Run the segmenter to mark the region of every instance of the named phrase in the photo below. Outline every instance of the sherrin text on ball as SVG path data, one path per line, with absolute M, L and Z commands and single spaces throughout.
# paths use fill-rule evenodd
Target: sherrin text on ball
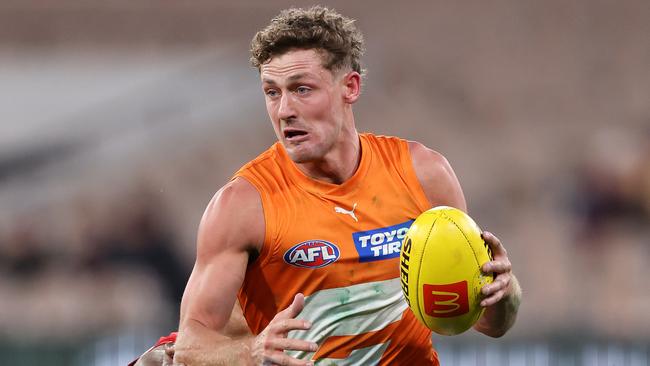
M 439 206 L 422 213 L 414 222 L 405 236 L 400 255 L 400 275 L 403 294 L 414 315 L 431 330 L 441 335 L 457 335 L 469 329 L 481 316 L 484 310 L 480 305 L 482 286 L 492 282 L 493 276 L 482 273 L 481 266 L 492 259 L 491 253 L 481 236 L 481 231 L 476 223 L 466 214 L 458 209 L 445 206 Z

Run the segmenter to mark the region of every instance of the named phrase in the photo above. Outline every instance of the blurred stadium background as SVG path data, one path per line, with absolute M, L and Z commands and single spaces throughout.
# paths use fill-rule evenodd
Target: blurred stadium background
M 123 365 L 177 326 L 179 300 L 193 263 L 195 232 L 205 204 L 237 168 L 274 142 L 255 71 L 248 66 L 248 40 L 282 8 L 311 2 L 157 1 L 3 0 L 0 5 L 0 352 L 3 365 Z M 359 129 L 416 139 L 445 154 L 456 170 L 467 197 L 470 213 L 481 225 L 500 235 L 509 251 L 525 295 L 518 322 L 507 336 L 496 341 L 470 333 L 451 338 L 433 336 L 445 365 L 648 365 L 650 336 L 650 120 L 650 3 L 646 0 L 596 1 L 535 1 L 500 0 L 492 1 L 321 2 L 357 19 L 367 41 L 365 92 L 355 111 Z

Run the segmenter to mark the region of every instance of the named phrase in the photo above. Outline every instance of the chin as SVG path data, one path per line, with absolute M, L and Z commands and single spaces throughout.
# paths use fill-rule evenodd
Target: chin
M 314 160 L 312 157 L 306 154 L 288 151 L 288 154 L 292 161 L 297 164 L 307 163 Z
M 293 146 L 288 148 L 287 149 L 285 145 L 285 148 L 289 156 L 294 163 L 299 164 L 306 163 L 321 159 L 322 157 L 315 153 L 315 152 L 308 149 Z

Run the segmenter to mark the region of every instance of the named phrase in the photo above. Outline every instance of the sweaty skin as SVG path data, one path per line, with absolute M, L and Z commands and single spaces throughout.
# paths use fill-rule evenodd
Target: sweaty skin
M 265 236 L 264 217 L 260 195 L 246 179 L 236 178 L 217 192 L 206 209 L 198 230 L 196 262 L 182 299 L 179 331 L 173 362 L 188 365 L 251 365 L 268 364 L 291 365 L 312 365 L 311 361 L 294 359 L 285 354 L 284 350 L 314 351 L 316 343 L 288 338 L 287 333 L 292 330 L 309 329 L 312 325 L 297 317 L 304 305 L 304 297 L 298 293 L 289 307 L 278 313 L 260 335 L 229 335 L 226 331 L 238 290 L 242 285 L 250 254 L 260 252 Z M 291 50 L 261 65 L 260 74 L 268 114 L 277 137 L 299 169 L 311 178 L 335 184 L 343 183 L 352 176 L 358 167 L 361 155 L 359 139 L 351 108 L 360 96 L 360 74 L 349 70 L 331 71 L 323 68 L 321 54 L 314 50 Z M 484 288 L 486 312 L 474 329 L 491 336 L 501 336 L 513 325 L 520 298 L 520 291 L 505 250 L 496 237 L 486 232 L 484 238 L 495 254 L 494 261 L 487 263 L 482 270 L 497 274 L 495 282 Z M 416 174 L 431 205 L 448 205 L 466 211 L 465 199 L 455 174 L 444 157 L 416 142 L 410 142 L 409 147 Z
M 226 336 L 223 331 L 243 280 L 250 253 L 260 251 L 264 238 L 264 220 L 260 196 L 253 186 L 242 178 L 230 182 L 218 192 L 208 206 L 200 224 L 197 242 L 197 260 L 181 303 L 181 317 L 174 361 L 190 365 L 213 364 L 257 364 L 268 362 L 289 365 L 310 365 L 309 361 L 290 358 L 283 350 L 313 350 L 318 346 L 313 343 L 287 338 L 286 333 L 291 330 L 308 329 L 310 324 L 295 318 L 304 304 L 304 296 L 297 295 L 292 305 L 277 315 L 260 335 L 234 339 Z M 360 157 L 359 137 L 355 128 L 351 105 L 358 99 L 360 88 L 360 76 L 357 72 L 333 73 L 323 67 L 321 55 L 313 50 L 296 50 L 273 58 L 261 67 L 261 78 L 268 112 L 276 134 L 294 162 L 307 176 L 333 183 L 340 183 L 348 179 L 357 168 Z
M 360 158 L 360 145 L 352 111 L 352 104 L 358 100 L 360 93 L 360 74 L 351 71 L 347 73 L 338 72 L 334 73 L 322 68 L 320 54 L 313 50 L 296 50 L 276 57 L 261 67 L 262 87 L 265 95 L 267 111 L 278 139 L 301 171 L 312 178 L 331 183 L 340 184 L 352 176 L 357 169 Z

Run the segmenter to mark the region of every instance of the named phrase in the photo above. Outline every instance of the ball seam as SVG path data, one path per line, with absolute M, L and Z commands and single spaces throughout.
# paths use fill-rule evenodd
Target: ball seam
M 461 233 L 465 239 L 470 248 L 471 249 L 475 259 L 475 261 L 480 270 L 481 265 L 478 260 L 478 257 L 475 250 L 470 241 L 465 233 L 457 223 L 450 217 L 444 213 L 443 214 L 447 220 L 454 224 Z M 479 318 L 483 315 L 484 311 L 485 310 L 482 310 L 476 314 L 476 320 L 474 320 L 474 322 L 478 321 Z
M 425 241 L 421 251 L 419 260 L 418 269 L 419 267 L 418 273 L 415 293 L 417 297 L 417 307 L 421 320 L 425 320 L 424 314 L 426 313 L 426 309 L 424 312 L 420 307 L 420 292 L 419 294 L 420 284 L 421 280 L 420 280 L 422 272 L 422 264 L 424 260 L 425 250 L 432 231 L 437 221 L 440 217 L 440 215 L 436 215 L 436 217 L 431 224 Z
M 456 226 L 460 233 L 462 234 L 471 250 L 474 256 L 476 264 L 480 267 L 480 264 L 476 252 L 467 236 L 458 224 L 450 217 L 445 213 L 442 213 L 445 219 L 446 219 L 450 222 L 455 226 Z

